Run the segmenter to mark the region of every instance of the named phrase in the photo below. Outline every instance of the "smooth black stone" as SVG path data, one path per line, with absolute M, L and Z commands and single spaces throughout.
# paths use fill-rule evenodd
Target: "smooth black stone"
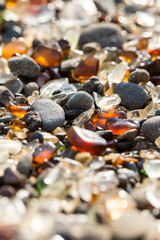
M 80 109 L 75 109 L 73 110 L 68 110 L 65 114 L 65 119 L 68 120 L 73 120 L 77 117 L 83 112 L 86 110 Z
M 96 131 L 97 134 L 102 137 L 106 140 L 111 140 L 113 138 L 113 134 L 111 130 L 102 130 L 100 131 Z
M 39 131 L 34 132 L 31 136 L 30 141 L 32 141 L 36 139 L 38 139 L 39 143 L 43 143 L 44 138 L 43 137 L 42 133 Z
M 127 141 L 122 141 L 124 142 L 118 142 L 117 149 L 120 153 L 121 152 L 129 151 L 131 147 L 131 142 Z

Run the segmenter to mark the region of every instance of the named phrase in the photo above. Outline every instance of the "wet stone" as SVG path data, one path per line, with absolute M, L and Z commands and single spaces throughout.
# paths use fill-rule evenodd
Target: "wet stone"
M 141 130 L 144 137 L 149 141 L 153 143 L 155 143 L 155 141 L 160 135 L 160 116 L 156 116 L 146 120 L 142 125 Z
M 122 82 L 114 87 L 114 92 L 118 94 L 120 96 L 121 100 L 121 104 L 128 108 L 128 109 L 132 110 L 140 108 L 147 102 L 148 98 L 147 92 L 140 86 L 136 84 L 129 82 Z
M 150 80 L 150 76 L 148 72 L 146 70 L 140 69 L 138 69 L 136 70 L 131 73 L 130 74 L 128 78 L 128 81 L 134 83 L 139 84 L 141 82 L 146 82 Z
M 38 76 L 40 73 L 40 68 L 36 62 L 31 58 L 27 56 L 23 55 L 24 56 L 14 57 L 10 58 L 8 62 L 8 65 L 11 71 L 17 73 L 17 74 L 22 76 L 29 77 L 33 78 Z
M 54 101 L 47 99 L 42 99 L 35 101 L 31 106 L 31 111 L 37 111 L 40 115 L 42 122 L 42 128 L 45 130 L 50 131 L 54 130 L 57 127 L 62 126 L 63 123 L 65 119 L 64 111 L 61 106 L 54 102 Z
M 7 102 L 9 101 L 13 101 L 14 100 L 14 96 L 12 92 L 6 87 L 4 86 L 0 86 L 0 105 L 4 107 Z
M 122 48 L 122 45 L 123 41 L 120 28 L 115 25 L 116 24 L 108 23 L 109 24 L 104 23 L 100 23 L 91 26 L 85 29 L 82 33 L 79 40 L 79 44 L 80 48 L 82 48 L 84 44 L 91 42 L 98 42 L 101 46 L 102 48 L 107 47 L 113 47 Z
M 81 91 L 80 91 L 76 93 L 68 100 L 67 104 L 67 108 L 70 110 L 75 109 L 80 109 L 87 110 L 91 108 L 93 104 L 93 99 L 88 93 Z
M 31 96 L 34 91 L 38 90 L 38 84 L 34 82 L 29 82 L 31 83 L 26 84 L 24 88 L 24 93 L 26 97 Z
M 41 118 L 39 113 L 35 111 L 31 111 L 29 112 L 24 116 L 23 121 L 26 123 L 26 127 L 32 131 L 36 131 L 40 126 L 41 128 Z

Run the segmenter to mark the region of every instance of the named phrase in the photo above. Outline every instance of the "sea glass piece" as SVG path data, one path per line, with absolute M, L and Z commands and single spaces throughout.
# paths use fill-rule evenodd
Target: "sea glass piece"
M 13 103 L 15 102 L 7 102 L 5 106 L 8 112 L 15 116 L 20 117 L 18 118 L 23 118 L 25 115 L 29 110 L 29 106 L 28 105 Z
M 113 94 L 109 96 L 105 96 L 101 98 L 100 98 L 96 101 L 96 105 L 103 111 L 107 111 L 116 107 L 120 104 L 121 100 L 121 99 L 118 94 Z
M 50 143 L 45 143 L 40 145 L 40 146 L 36 148 L 33 154 L 33 162 L 36 163 L 41 164 L 45 162 L 46 161 L 47 161 L 56 153 L 57 149 L 55 145 L 53 143 L 49 142 Z

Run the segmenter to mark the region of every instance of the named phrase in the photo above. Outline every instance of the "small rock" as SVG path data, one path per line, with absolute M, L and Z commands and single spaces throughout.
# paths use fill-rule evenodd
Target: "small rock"
M 10 58 L 8 62 L 8 65 L 11 71 L 17 73 L 17 74 L 22 76 L 29 77 L 33 78 L 38 76 L 40 73 L 40 68 L 38 64 L 31 58 L 27 56 L 23 55 L 22 56 L 18 56 Z
M 106 140 L 111 140 L 113 137 L 113 132 L 110 130 L 99 130 L 101 131 L 96 131 L 97 134 L 102 137 Z
M 120 29 L 116 24 L 110 23 L 97 23 L 99 24 L 95 24 L 86 28 L 82 33 L 79 40 L 79 45 L 82 50 L 83 45 L 87 43 L 94 42 L 96 42 L 100 44 L 102 48 L 109 47 L 113 47 L 122 48 L 123 40 Z
M 82 50 L 85 54 L 95 51 L 96 53 L 96 51 L 100 51 L 101 49 L 101 45 L 99 43 L 95 42 L 92 42 L 84 44 Z
M 98 88 L 99 84 L 99 78 L 95 76 L 93 76 L 88 80 L 86 81 L 81 89 L 81 91 L 84 91 L 90 94 L 91 93 L 96 92 Z
M 117 148 L 118 152 L 122 152 L 129 151 L 131 147 L 131 142 L 127 141 L 121 141 L 123 142 L 118 142 Z
M 10 122 L 12 118 L 11 115 L 5 115 L 7 116 L 0 117 L 0 123 L 9 123 Z
M 30 139 L 30 141 L 32 141 L 36 139 L 38 139 L 40 143 L 43 143 L 44 138 L 43 137 L 42 133 L 39 131 L 37 131 L 33 133 Z
M 157 110 L 156 111 L 155 116 L 160 116 L 160 109 L 159 109 Z
M 13 101 L 14 100 L 14 96 L 12 92 L 6 87 L 4 86 L 0 86 L 0 104 L 3 108 L 8 101 Z
M 35 111 L 31 111 L 29 112 L 24 116 L 23 121 L 26 122 L 26 125 L 29 130 L 34 131 L 38 130 L 39 127 L 41 127 L 41 118 L 39 113 Z
M 24 88 L 24 93 L 26 97 L 31 96 L 34 91 L 38 90 L 38 84 L 34 82 L 31 82 L 27 84 L 26 85 Z
M 142 125 L 141 130 L 144 137 L 149 141 L 153 143 L 154 143 L 156 139 L 160 136 L 160 116 L 156 116 L 146 120 Z
M 77 117 L 83 112 L 85 111 L 82 109 L 72 109 L 74 110 L 70 110 L 66 111 L 65 115 L 65 119 L 68 120 L 73 120 Z
M 10 185 L 14 187 L 22 187 L 24 183 L 24 180 L 21 174 L 20 173 L 15 171 L 15 172 L 11 169 L 10 168 L 6 168 L 4 173 L 3 180 L 5 185 Z
M 136 129 L 132 129 L 128 131 L 119 136 L 118 136 L 117 140 L 120 142 L 121 141 L 131 141 L 131 142 L 135 139 L 137 134 L 137 130 Z
M 2 186 L 0 189 L 0 195 L 6 197 L 10 198 L 14 196 L 15 194 L 16 193 L 14 188 L 10 186 Z
M 143 107 L 143 105 L 147 102 L 148 98 L 147 92 L 146 92 L 144 88 L 136 84 L 129 82 L 121 82 L 121 83 L 115 86 L 114 89 L 114 93 L 116 93 L 120 96 L 121 100 L 121 104 L 125 106 L 127 108 L 131 110 L 137 109 Z
M 13 94 L 20 93 L 21 92 L 23 88 L 23 84 L 21 80 L 18 78 L 16 79 L 14 79 L 6 82 L 5 85 Z
M 62 125 L 65 119 L 65 116 L 64 111 L 61 106 L 54 102 L 54 101 L 47 99 L 39 99 L 31 105 L 31 111 L 37 111 L 40 115 L 42 122 L 42 127 L 44 130 L 51 131 L 55 129 L 57 127 Z
M 82 109 L 87 110 L 91 108 L 93 104 L 93 99 L 88 93 L 81 91 L 80 91 L 76 93 L 68 100 L 67 104 L 67 108 L 70 110 L 75 109 Z
M 131 82 L 138 84 L 141 82 L 146 82 L 150 80 L 150 77 L 149 72 L 143 69 L 138 69 L 130 73 L 129 78 L 128 76 L 128 81 Z
M 11 28 L 7 29 L 7 30 L 3 35 L 3 41 L 6 42 L 10 41 L 12 38 L 18 38 L 22 36 L 22 30 L 20 26 L 15 25 Z
M 20 173 L 26 175 L 24 176 L 29 176 L 30 172 L 31 174 L 32 168 L 32 154 L 28 153 L 24 154 L 23 155 L 20 159 L 17 166 L 17 169 Z

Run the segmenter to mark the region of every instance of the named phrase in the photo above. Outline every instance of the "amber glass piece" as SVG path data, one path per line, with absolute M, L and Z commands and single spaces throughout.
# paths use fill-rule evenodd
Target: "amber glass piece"
M 48 1 L 46 0 L 30 0 L 30 4 L 33 5 L 42 5 L 47 4 Z
M 117 165 L 123 165 L 124 161 L 124 156 L 121 156 L 121 155 L 111 163 L 114 163 L 112 164 L 116 166 Z
M 105 151 L 107 144 L 107 143 L 104 139 L 94 132 L 93 132 L 89 130 L 83 129 L 76 126 L 71 126 L 73 127 L 70 127 L 67 133 L 68 140 L 69 140 L 72 145 L 76 147 L 79 151 L 86 152 L 88 152 L 94 155 L 100 155 Z
M 96 127 L 100 127 L 104 129 L 105 129 L 105 125 L 108 118 L 115 117 L 122 119 L 125 119 L 126 117 L 126 115 L 124 111 L 119 111 L 115 109 L 111 109 L 113 110 L 108 111 L 105 113 L 97 113 L 91 120 L 95 128 Z
M 17 0 L 6 0 L 6 7 L 11 9 L 15 7 Z
M 16 53 L 23 54 L 27 53 L 28 48 L 27 47 L 26 43 L 25 43 L 23 38 L 19 38 L 15 40 L 10 42 L 3 47 L 2 51 L 2 55 L 5 59 L 9 60 L 8 59 L 12 57 L 12 55 Z
M 43 65 L 47 67 L 59 67 L 63 56 L 62 53 L 61 48 L 49 47 L 42 45 L 38 45 L 34 50 L 32 57 L 38 64 Z
M 5 106 L 7 111 L 13 115 L 19 117 L 19 118 L 23 118 L 25 115 L 29 110 L 29 106 L 21 104 L 19 104 L 12 102 L 7 102 Z
M 12 140 L 12 139 L 16 138 L 16 136 L 11 128 L 7 133 L 7 138 Z
M 10 126 L 12 129 L 13 130 L 17 131 L 21 130 L 26 127 L 26 123 L 21 120 L 19 120 L 13 119 L 11 122 Z
M 55 145 L 51 143 L 44 143 L 46 144 L 42 144 L 38 147 L 36 149 L 33 154 L 33 162 L 36 163 L 41 164 L 47 161 L 56 153 L 57 149 Z
M 160 57 L 160 48 L 155 48 L 157 49 L 149 49 L 148 52 L 152 57 L 152 60 L 155 60 L 159 55 Z
M 144 37 L 142 37 L 141 39 L 140 37 L 137 48 L 140 50 L 145 49 L 147 49 L 149 43 L 149 39 Z
M 105 126 L 106 130 L 110 130 L 112 131 L 114 135 L 120 135 L 124 133 L 129 130 L 134 129 L 139 129 L 140 126 L 138 121 L 130 119 L 120 119 L 116 117 L 111 117 L 113 118 L 109 118 L 106 122 Z
M 94 75 L 97 75 L 99 67 L 99 60 L 95 57 L 90 57 L 86 59 L 81 61 L 77 67 L 75 68 L 73 73 L 74 77 L 78 79 L 83 82 L 84 82 L 89 78 Z
M 70 50 L 70 46 L 71 47 L 69 42 L 68 41 L 64 39 L 60 39 L 58 42 L 61 48 L 62 48 L 63 54 L 63 58 L 66 58 Z
M 129 63 L 134 59 L 138 57 L 137 53 L 135 51 L 129 50 L 123 50 L 119 53 L 119 57 L 121 60 L 125 60 L 128 64 Z

